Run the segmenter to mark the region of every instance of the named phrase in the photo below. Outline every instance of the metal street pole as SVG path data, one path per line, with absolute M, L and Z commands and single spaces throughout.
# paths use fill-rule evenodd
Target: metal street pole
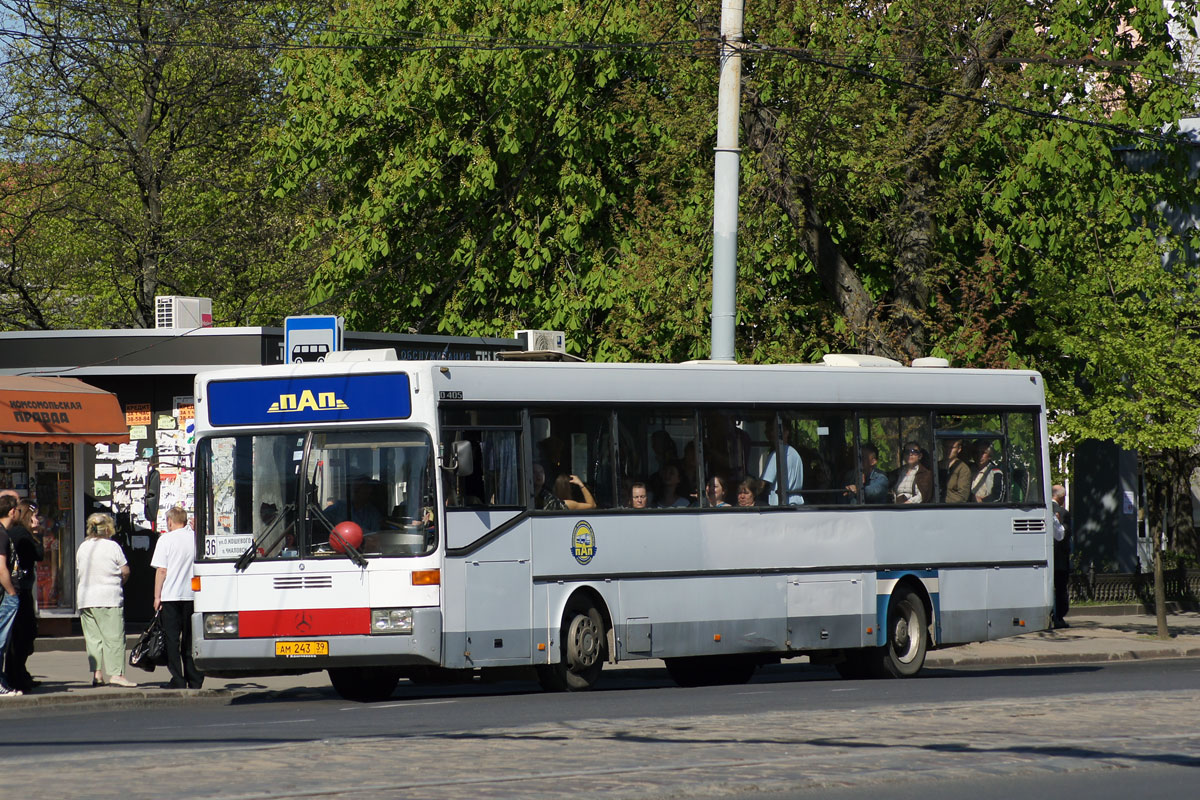
M 721 43 L 717 141 L 714 169 L 714 219 L 711 360 L 735 360 L 736 284 L 737 231 L 739 192 L 739 135 L 741 51 L 744 44 L 743 35 L 744 0 L 722 0 Z

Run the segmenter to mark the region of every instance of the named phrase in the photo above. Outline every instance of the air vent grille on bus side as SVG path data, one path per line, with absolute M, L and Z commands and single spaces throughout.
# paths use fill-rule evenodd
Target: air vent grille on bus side
M 276 590 L 289 589 L 313 589 L 332 588 L 332 575 L 318 575 L 316 576 L 279 576 L 274 578 L 273 586 Z
M 1012 525 L 1012 529 L 1014 533 L 1044 533 L 1046 530 L 1046 523 L 1044 519 L 1014 519 Z

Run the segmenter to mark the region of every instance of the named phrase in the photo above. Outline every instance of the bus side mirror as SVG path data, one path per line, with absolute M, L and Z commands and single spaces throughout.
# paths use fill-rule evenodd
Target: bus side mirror
M 449 457 L 443 456 L 441 460 L 441 468 L 454 471 L 457 476 L 464 477 L 472 475 L 474 471 L 473 454 L 471 441 L 461 440 L 456 440 L 451 444 Z
M 463 440 L 457 440 L 453 443 L 453 447 L 455 462 L 455 473 L 460 477 L 471 476 L 474 472 L 473 455 L 472 442 Z

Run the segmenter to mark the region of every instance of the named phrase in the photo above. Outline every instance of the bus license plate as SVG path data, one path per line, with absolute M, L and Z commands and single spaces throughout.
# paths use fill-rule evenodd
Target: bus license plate
M 276 641 L 275 646 L 276 656 L 291 657 L 318 656 L 325 656 L 329 654 L 329 646 L 327 641 Z

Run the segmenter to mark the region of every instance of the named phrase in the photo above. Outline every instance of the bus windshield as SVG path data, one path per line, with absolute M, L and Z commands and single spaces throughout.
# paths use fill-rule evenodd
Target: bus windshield
M 351 545 L 360 530 L 363 538 L 357 549 L 365 556 L 416 556 L 431 553 L 437 546 L 433 448 L 428 434 L 416 430 L 390 431 L 334 431 L 217 437 L 202 440 L 197 449 L 200 508 L 197 515 L 200 560 L 238 559 L 251 550 L 251 559 L 345 557 L 331 545 L 331 529 L 352 522 Z

